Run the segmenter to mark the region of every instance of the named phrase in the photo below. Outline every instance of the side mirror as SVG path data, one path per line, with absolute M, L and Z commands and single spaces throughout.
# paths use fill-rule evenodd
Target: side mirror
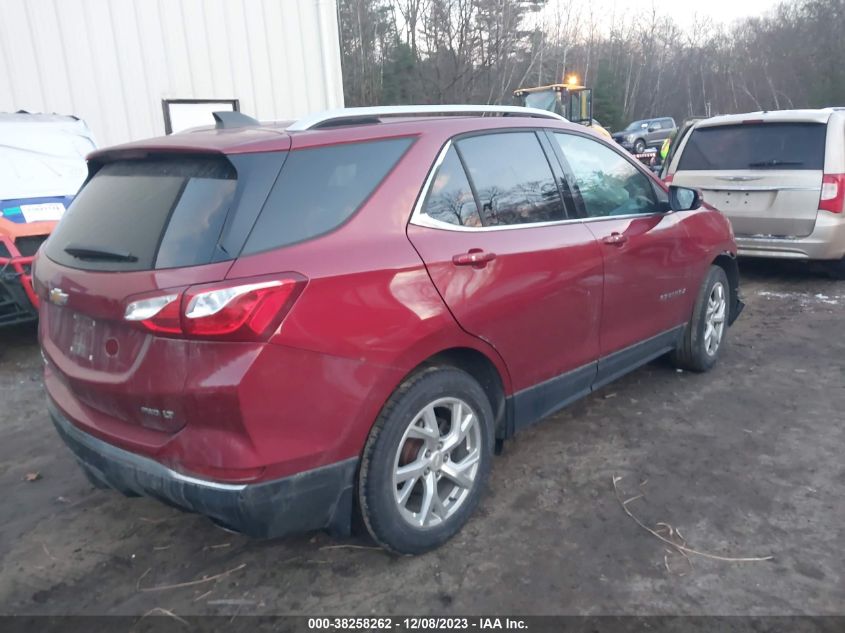
M 669 202 L 670 208 L 674 211 L 685 211 L 694 210 L 700 208 L 702 201 L 701 195 L 698 190 L 690 188 L 675 186 L 673 185 L 669 187 Z

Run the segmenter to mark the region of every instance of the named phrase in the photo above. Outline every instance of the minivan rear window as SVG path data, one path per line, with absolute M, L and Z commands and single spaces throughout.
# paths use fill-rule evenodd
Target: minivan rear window
M 747 123 L 739 125 L 729 125 L 694 129 L 681 154 L 677 170 L 755 170 L 762 169 L 823 170 L 826 132 L 826 125 L 821 123 Z
M 337 228 L 353 215 L 393 168 L 413 141 L 408 138 L 400 138 L 325 146 L 291 151 L 262 211 L 243 249 L 243 254 L 252 254 L 308 240 Z
M 47 243 L 44 253 L 52 260 L 69 267 L 96 270 L 125 271 L 190 266 L 210 262 L 235 193 L 237 175 L 233 166 L 223 158 L 183 157 L 117 161 L 104 164 L 80 191 Z

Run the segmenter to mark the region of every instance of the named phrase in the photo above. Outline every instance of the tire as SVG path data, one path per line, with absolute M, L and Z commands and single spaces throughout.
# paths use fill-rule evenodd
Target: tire
M 697 296 L 692 316 L 685 329 L 681 342 L 672 355 L 672 360 L 676 367 L 697 372 L 708 372 L 716 363 L 720 351 L 724 346 L 730 319 L 730 306 L 731 289 L 726 273 L 720 266 L 711 265 Z M 713 327 L 712 331 L 708 329 L 708 324 Z
M 845 257 L 842 259 L 825 263 L 825 269 L 828 275 L 828 276 L 836 280 L 845 280 Z
M 390 397 L 376 421 L 364 448 L 358 480 L 358 499 L 361 516 L 371 537 L 385 549 L 398 554 L 419 554 L 438 547 L 457 533 L 471 516 L 481 496 L 491 467 L 494 437 L 492 408 L 481 386 L 467 372 L 448 366 L 426 367 L 408 378 Z M 452 435 L 451 418 L 459 416 L 468 425 L 462 438 L 457 431 Z
M 634 144 L 633 149 L 633 153 L 638 154 L 644 153 L 646 146 L 646 142 L 642 139 L 637 139 Z

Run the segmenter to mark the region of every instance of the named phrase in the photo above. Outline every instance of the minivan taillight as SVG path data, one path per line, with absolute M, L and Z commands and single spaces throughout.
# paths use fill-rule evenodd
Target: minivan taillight
M 845 208 L 845 174 L 824 174 L 823 176 L 821 192 L 818 210 L 823 210 L 838 214 L 843 212 Z
M 169 291 L 136 299 L 127 304 L 124 317 L 128 321 L 156 334 L 190 338 L 218 339 L 230 341 L 250 341 L 265 340 L 276 330 L 305 286 L 305 279 L 298 276 L 287 276 L 278 278 L 266 278 L 221 282 L 190 287 L 183 291 Z

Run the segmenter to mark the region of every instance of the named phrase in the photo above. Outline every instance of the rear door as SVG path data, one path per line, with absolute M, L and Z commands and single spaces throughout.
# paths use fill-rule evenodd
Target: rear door
M 771 122 L 751 121 L 739 124 L 699 127 L 694 128 L 678 156 L 673 184 L 700 189 L 706 202 L 728 215 L 737 237 L 804 237 L 812 233 L 815 225 L 824 169 L 826 124 L 814 122 Z
M 656 119 L 649 121 L 646 137 L 646 142 L 649 147 L 654 147 L 659 145 L 665 137 L 665 131 L 660 119 Z
M 517 419 L 534 420 L 557 408 L 564 399 L 585 392 L 593 380 L 598 349 L 598 324 L 602 279 L 600 250 L 592 233 L 578 220 L 569 223 L 558 186 L 562 175 L 559 164 L 550 165 L 543 143 L 551 153 L 546 137 L 525 129 L 457 138 L 444 149 L 424 197 L 408 228 L 409 238 L 425 262 L 432 280 L 461 327 L 493 345 L 506 362 L 515 391 L 527 393 L 542 382 L 529 399 L 517 398 Z
M 176 292 L 189 286 L 224 279 L 266 197 L 287 153 L 275 153 L 227 158 L 220 155 L 160 155 L 129 160 L 114 160 L 98 165 L 39 254 L 35 269 L 37 286 L 41 295 L 40 338 L 50 368 L 48 390 L 63 397 L 62 406 L 74 406 L 72 418 L 98 426 L 103 434 L 121 424 L 141 425 L 154 430 L 176 432 L 185 419 L 182 391 L 191 349 L 186 341 L 154 336 L 131 325 L 123 317 L 128 302 L 168 288 Z
M 689 320 L 691 305 L 697 288 L 691 286 L 692 272 L 700 263 L 697 249 L 693 248 L 684 223 L 690 212 L 669 212 L 664 192 L 626 157 L 600 142 L 578 134 L 557 132 L 552 135 L 559 146 L 562 159 L 587 226 L 599 242 L 604 262 L 604 281 L 603 302 L 600 320 L 600 343 L 599 382 L 607 382 L 647 357 L 652 357 L 674 343 L 675 329 Z

